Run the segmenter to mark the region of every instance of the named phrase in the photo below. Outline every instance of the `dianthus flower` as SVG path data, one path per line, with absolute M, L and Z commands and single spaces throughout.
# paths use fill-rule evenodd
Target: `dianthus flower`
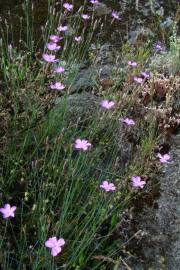
M 121 20 L 121 19 L 117 12 L 113 11 L 112 13 L 112 17 L 117 20 Z
M 73 5 L 68 3 L 64 3 L 63 6 L 65 9 L 69 11 L 69 12 L 73 10 Z
M 64 247 L 65 242 L 63 238 L 57 239 L 57 237 L 51 237 L 53 238 L 49 238 L 45 243 L 45 246 L 50 249 L 51 249 L 51 254 L 52 256 L 56 256 L 61 252 L 62 248 L 63 245 Z
M 11 208 L 10 204 L 5 204 L 3 208 L 0 208 L 0 212 L 2 213 L 4 219 L 6 219 L 10 217 L 14 217 L 15 214 L 14 213 L 17 207 L 16 206 L 12 206 Z
M 86 151 L 87 150 L 92 146 L 91 143 L 90 144 L 87 140 L 83 139 L 82 140 L 80 139 L 76 139 L 74 147 L 75 147 L 75 149 Z
M 87 14 L 81 14 L 81 17 L 85 20 L 89 20 L 90 18 L 91 17 Z
M 50 85 L 50 87 L 51 89 L 62 90 L 65 88 L 65 85 L 60 82 L 56 82 L 56 83 Z
M 65 68 L 61 66 L 60 67 L 56 67 L 54 70 L 54 73 L 59 73 L 60 74 L 65 72 Z
M 161 163 L 169 163 L 169 161 L 171 158 L 169 154 L 166 154 L 162 155 L 159 153 L 158 152 L 157 156 L 159 159 Z
M 115 103 L 113 101 L 103 100 L 102 100 L 100 104 L 101 106 L 102 107 L 108 109 L 112 109 L 110 108 L 114 107 Z
M 132 186 L 136 188 L 141 188 L 142 189 L 146 183 L 145 181 L 142 181 L 140 176 L 134 176 L 131 178 L 132 182 Z
M 109 181 L 103 181 L 101 185 L 99 186 L 107 192 L 111 191 L 115 191 L 116 189 L 115 185 L 112 183 L 107 182 Z
M 134 120 L 130 119 L 126 117 L 127 118 L 121 119 L 122 122 L 129 126 L 134 125 L 135 125 L 135 124 Z
M 43 56 L 42 56 L 45 61 L 48 62 L 53 63 L 51 62 L 56 62 L 59 60 L 55 58 L 55 55 L 47 54 L 43 54 Z

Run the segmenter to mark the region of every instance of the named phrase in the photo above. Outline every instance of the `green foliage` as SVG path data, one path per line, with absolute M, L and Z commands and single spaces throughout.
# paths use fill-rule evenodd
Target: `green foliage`
M 131 188 L 130 181 L 132 175 L 145 175 L 157 137 L 154 117 L 144 118 L 137 112 L 141 104 L 137 104 L 137 97 L 142 89 L 132 84 L 129 78 L 133 75 L 139 73 L 148 62 L 150 54 L 149 44 L 135 49 L 127 43 L 122 46 L 120 57 L 122 65 L 118 71 L 113 74 L 113 86 L 104 91 L 99 83 L 90 78 L 91 88 L 97 92 L 96 102 L 90 100 L 92 94 L 86 95 L 80 104 L 79 94 L 70 99 L 69 94 L 75 82 L 85 56 L 89 53 L 89 47 L 95 30 L 93 22 L 84 34 L 85 41 L 82 46 L 73 46 L 73 36 L 78 34 L 82 28 L 79 18 L 68 16 L 67 21 L 72 29 L 65 39 L 65 45 L 61 55 L 61 63 L 66 69 L 65 77 L 57 75 L 55 79 L 66 80 L 67 86 L 67 91 L 60 93 L 53 93 L 49 91 L 49 83 L 53 79 L 52 75 L 53 67 L 42 62 L 41 56 L 35 55 L 36 45 L 33 39 L 33 25 L 29 10 L 28 1 L 24 2 L 23 8 L 25 13 L 27 36 L 22 48 L 8 46 L 7 39 L 8 33 L 4 33 L 0 42 L 0 66 L 2 77 L 2 91 L 0 99 L 2 121 L 0 133 L 2 138 L 0 153 L 0 205 L 7 202 L 17 206 L 15 217 L 11 220 L 0 220 L 0 264 L 4 270 L 17 269 L 15 270 L 30 269 L 38 270 L 47 269 L 72 269 L 89 270 L 118 269 L 121 261 L 119 257 L 120 251 L 123 245 L 123 240 L 114 236 L 118 227 L 123 212 L 127 210 L 138 193 Z M 59 257 L 52 259 L 44 244 L 47 239 L 52 236 L 63 237 L 67 243 Z M 48 23 L 41 38 L 46 44 L 48 35 L 56 28 L 58 22 L 62 17 L 62 10 L 56 17 L 51 13 L 56 1 L 48 1 Z M 89 152 L 79 152 L 74 150 L 74 143 L 77 138 L 84 138 L 89 140 L 93 146 Z M 117 105 L 114 110 L 106 111 L 99 107 L 99 102 L 102 98 L 102 93 L 113 98 Z M 176 59 L 179 52 L 179 39 L 175 33 L 170 40 L 170 51 L 167 59 Z M 136 124 L 133 131 L 120 122 L 120 118 L 129 114 L 136 118 Z M 115 184 L 118 192 L 110 193 L 103 192 L 99 186 L 106 179 Z M 133 60 L 139 63 L 137 68 L 132 72 L 125 68 L 128 60 Z M 174 74 L 179 69 L 179 63 L 173 63 Z M 73 92 L 84 91 L 81 87 L 74 87 Z M 136 108 L 135 113 L 130 112 L 132 108 Z

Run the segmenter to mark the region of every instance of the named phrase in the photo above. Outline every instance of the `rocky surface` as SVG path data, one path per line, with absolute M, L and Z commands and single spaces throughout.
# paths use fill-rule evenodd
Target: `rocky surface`
M 176 270 L 180 269 L 180 134 L 172 137 L 171 148 L 170 154 L 172 158 L 172 160 L 169 164 L 163 165 L 161 169 L 162 173 L 159 178 L 160 186 L 160 196 L 154 203 L 154 207 L 144 209 L 142 213 L 138 217 L 138 227 L 142 232 L 142 238 L 139 244 L 139 250 L 141 254 L 143 269 L 152 269 L 157 270 L 161 269 L 170 270 Z M 135 265 L 131 269 L 137 269 Z

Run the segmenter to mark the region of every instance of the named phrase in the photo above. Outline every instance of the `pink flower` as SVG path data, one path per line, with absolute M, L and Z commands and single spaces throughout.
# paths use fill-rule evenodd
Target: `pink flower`
M 113 11 L 112 13 L 112 17 L 117 20 L 121 20 L 121 19 L 117 12 Z
M 99 3 L 99 1 L 97 0 L 90 0 L 90 3 L 95 4 Z
M 155 50 L 160 51 L 164 50 L 163 49 L 163 48 L 160 42 L 156 43 L 154 46 Z
M 144 83 L 143 82 L 143 79 L 140 77 L 136 77 L 136 76 L 132 79 L 134 79 L 134 81 L 140 84 Z
M 56 35 L 50 35 L 50 37 L 49 37 L 51 41 L 56 43 L 60 41 L 62 38 L 63 40 L 63 38 Z
M 55 59 L 55 55 L 47 54 L 43 54 L 43 59 L 47 62 L 57 62 L 58 60 L 59 59 Z
M 134 120 L 127 118 L 123 118 L 125 119 L 121 119 L 122 122 L 129 126 L 134 125 L 135 125 L 135 124 Z
M 133 66 L 131 67 L 136 67 L 137 65 L 138 64 L 134 61 L 128 61 L 128 65 Z
M 79 43 L 81 42 L 82 38 L 81 36 L 76 36 L 75 39 L 76 42 Z
M 0 212 L 2 213 L 4 219 L 6 219 L 10 217 L 14 217 L 15 214 L 14 213 L 17 207 L 16 206 L 12 206 L 11 208 L 10 204 L 5 204 L 3 208 L 0 208 Z
M 56 29 L 60 32 L 66 32 L 68 30 L 68 26 L 60 26 Z
M 54 73 L 59 73 L 60 74 L 65 72 L 65 68 L 60 66 L 61 67 L 56 67 L 54 71 Z
M 45 243 L 45 246 L 50 249 L 51 249 L 51 254 L 52 256 L 56 256 L 60 253 L 62 249 L 61 247 L 64 246 L 65 242 L 63 238 L 60 238 L 58 241 L 57 237 L 51 237 L 53 238 L 49 238 Z
M 81 14 L 81 17 L 85 20 L 89 20 L 90 18 L 91 17 L 87 14 Z
M 68 3 L 64 3 L 63 6 L 66 10 L 71 11 L 72 11 L 73 7 L 73 5 Z
M 147 72 L 141 72 L 141 75 L 146 79 L 150 78 L 150 74 Z
M 59 50 L 61 47 L 59 46 L 57 46 L 57 44 L 53 42 L 47 44 L 47 48 L 52 51 L 54 50 L 55 51 Z
M 53 89 L 59 90 L 63 90 L 65 87 L 61 82 L 57 82 L 55 83 L 50 85 L 50 88 Z
M 76 139 L 74 147 L 75 147 L 75 149 L 81 150 L 82 149 L 84 151 L 88 150 L 88 149 L 93 145 L 86 140 L 84 139 L 80 140 L 82 139 Z
M 168 162 L 171 158 L 169 154 L 160 155 L 162 154 L 158 153 L 157 156 L 159 159 L 161 163 L 170 163 Z
M 103 100 L 102 100 L 100 104 L 103 108 L 110 109 L 113 107 L 114 107 L 115 103 L 113 101 Z
M 141 188 L 142 189 L 146 183 L 145 181 L 142 181 L 140 176 L 134 176 L 131 178 L 132 182 L 132 186 L 137 188 Z
M 107 182 L 109 181 L 103 181 L 101 185 L 99 186 L 107 192 L 111 191 L 115 191 L 116 189 L 115 185 L 112 183 Z

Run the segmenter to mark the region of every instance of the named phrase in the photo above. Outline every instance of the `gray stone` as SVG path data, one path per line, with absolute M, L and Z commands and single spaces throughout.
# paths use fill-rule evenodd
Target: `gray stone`
M 102 16 L 107 15 L 111 13 L 111 8 L 107 7 L 107 5 L 103 3 L 102 3 L 98 2 L 100 3 L 95 4 L 93 8 L 88 8 L 92 10 L 94 9 L 95 15 L 99 17 Z
M 142 229 L 145 233 L 142 239 L 142 247 L 140 252 L 143 254 L 144 262 L 144 269 L 150 269 L 147 267 L 151 267 L 151 269 L 155 269 L 176 270 L 180 269 L 180 191 L 179 193 L 180 187 L 180 134 L 173 137 L 172 140 L 172 144 L 170 154 L 173 160 L 168 164 L 162 165 L 162 175 L 159 179 L 161 192 L 160 198 L 156 202 L 158 206 L 156 209 L 148 208 L 144 210 L 138 223 L 139 225 L 139 229 Z

